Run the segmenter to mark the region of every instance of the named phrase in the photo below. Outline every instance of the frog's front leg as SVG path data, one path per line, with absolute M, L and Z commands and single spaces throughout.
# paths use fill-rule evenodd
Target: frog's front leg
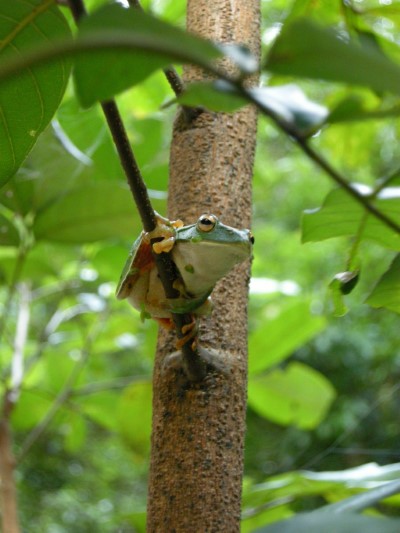
M 175 243 L 175 239 L 176 229 L 182 227 L 183 223 L 181 220 L 171 221 L 156 213 L 157 224 L 154 230 L 145 233 L 144 238 L 148 243 L 155 239 L 162 239 L 152 244 L 152 248 L 155 253 L 159 254 L 163 252 L 167 253 L 172 250 Z

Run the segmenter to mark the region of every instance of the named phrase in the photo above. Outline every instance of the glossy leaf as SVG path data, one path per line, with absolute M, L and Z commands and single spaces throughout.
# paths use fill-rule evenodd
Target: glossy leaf
M 82 22 L 79 33 L 79 40 L 89 42 L 94 39 L 103 40 L 105 45 L 103 49 L 93 50 L 89 53 L 79 54 L 74 71 L 77 92 L 82 104 L 87 107 L 99 100 L 106 100 L 131 86 L 141 82 L 156 70 L 165 67 L 174 62 L 186 62 L 191 61 L 205 66 L 222 55 L 220 50 L 210 42 L 187 33 L 180 29 L 138 10 L 124 8 L 120 5 L 109 5 L 99 10 Z
M 361 239 L 373 240 L 390 249 L 400 250 L 400 235 L 371 215 L 367 214 L 366 210 L 352 197 L 342 189 L 335 189 L 327 195 L 321 208 L 304 212 L 302 219 L 302 242 L 318 241 L 341 236 L 352 236 L 360 233 Z M 383 191 L 373 203 L 376 207 L 396 222 L 400 224 L 400 187 L 394 187 Z M 353 184 L 360 194 L 367 197 L 373 192 L 370 188 L 364 185 Z
M 65 90 L 70 70 L 70 62 L 63 57 L 50 64 L 32 67 L 0 85 L 0 185 L 6 183 L 17 170 L 35 143 L 39 135 L 47 125 L 58 107 Z M 50 46 L 55 39 L 71 36 L 69 27 L 61 12 L 53 2 L 13 0 L 12 2 L 0 2 L 0 59 L 2 63 L 19 60 L 23 53 L 37 47 Z
M 277 74 L 302 77 L 365 86 L 380 92 L 388 91 L 400 95 L 400 66 L 371 46 L 360 46 L 357 42 L 352 41 L 328 28 L 320 26 L 310 20 L 298 19 L 285 26 L 273 45 L 266 62 L 266 69 Z
M 326 321 L 324 317 L 312 315 L 310 311 L 310 304 L 306 301 L 298 301 L 281 310 L 279 314 L 274 318 L 268 320 L 267 325 L 264 325 L 251 334 L 249 340 L 249 375 L 260 373 L 283 360 L 290 355 L 298 348 L 314 337 L 326 327 Z
M 367 299 L 366 303 L 367 303 L 373 307 L 383 307 L 400 314 L 400 255 L 397 255 L 387 271 L 383 275 Z
M 318 372 L 307 366 L 297 362 L 292 362 L 283 369 L 276 369 L 263 376 L 254 377 L 249 381 L 248 400 L 250 406 L 260 415 L 282 425 L 292 425 L 304 429 L 310 429 L 316 427 L 324 418 L 335 396 L 334 389 L 328 380 Z

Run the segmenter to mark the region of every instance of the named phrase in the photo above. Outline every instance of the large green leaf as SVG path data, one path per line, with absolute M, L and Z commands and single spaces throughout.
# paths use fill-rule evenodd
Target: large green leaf
M 104 239 L 112 237 L 121 238 L 121 237 L 134 239 L 140 231 L 140 224 L 136 212 L 131 194 L 128 188 L 112 182 L 104 181 L 98 181 L 75 187 L 38 214 L 33 225 L 33 230 L 37 239 L 68 243 L 82 243 Z
M 253 377 L 249 382 L 248 400 L 251 407 L 260 415 L 282 425 L 291 425 L 306 429 L 314 428 L 320 423 L 326 414 L 335 396 L 334 389 L 328 380 L 317 371 L 299 362 L 292 362 L 286 366 L 284 370 L 278 369 L 262 376 Z
M 335 189 L 327 195 L 321 208 L 305 212 L 302 218 L 302 242 L 318 241 L 340 236 L 353 236 L 359 233 L 361 238 L 375 241 L 384 246 L 394 250 L 400 250 L 400 235 L 373 216 L 367 213 L 360 203 L 342 189 Z M 378 197 L 372 204 L 394 221 L 400 224 L 400 187 L 394 187 L 382 191 Z M 360 194 L 367 197 L 373 193 L 371 189 L 364 185 L 353 184 Z
M 210 42 L 186 33 L 182 30 L 138 10 L 124 8 L 120 5 L 106 6 L 85 19 L 80 27 L 79 36 L 81 42 L 99 39 L 105 43 L 104 49 L 82 54 L 77 58 L 75 69 L 75 81 L 78 94 L 83 106 L 89 106 L 98 100 L 105 100 L 135 84 L 141 82 L 156 70 L 167 66 L 174 61 L 185 62 L 190 60 L 205 65 L 222 55 L 220 50 Z M 124 40 L 126 42 L 125 51 L 123 44 Z
M 375 46 L 361 45 L 353 41 L 348 40 L 331 29 L 320 26 L 307 19 L 298 19 L 283 28 L 281 33 L 275 42 L 270 52 L 265 66 L 267 70 L 280 74 L 304 77 L 364 86 L 368 87 L 376 91 L 388 91 L 400 95 L 400 66 L 377 50 Z
M 260 373 L 291 355 L 293 351 L 311 339 L 326 327 L 326 321 L 323 317 L 312 315 L 310 311 L 310 304 L 306 301 L 296 301 L 283 309 L 276 317 L 269 320 L 250 335 L 249 342 L 249 375 Z
M 50 121 L 60 102 L 65 90 L 69 75 L 70 63 L 64 58 L 60 58 L 50 64 L 35 66 L 21 72 L 15 77 L 0 84 L 0 185 L 6 182 L 17 170 L 35 143 L 39 135 Z M 50 46 L 55 39 L 70 36 L 69 26 L 54 2 L 49 0 L 32 0 L 28 2 L 21 0 L 14 0 L 10 2 L 0 2 L 0 62 L 4 63 L 19 59 L 23 53 L 40 46 Z
M 383 275 L 367 299 L 367 303 L 373 307 L 383 307 L 400 314 L 400 254 L 394 260 L 389 268 Z

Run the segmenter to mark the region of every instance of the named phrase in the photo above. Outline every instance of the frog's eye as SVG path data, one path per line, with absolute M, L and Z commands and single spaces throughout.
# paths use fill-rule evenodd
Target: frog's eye
M 199 217 L 199 218 L 197 222 L 197 229 L 203 232 L 209 232 L 213 230 L 217 222 L 217 218 L 213 215 L 208 215 L 204 214 Z

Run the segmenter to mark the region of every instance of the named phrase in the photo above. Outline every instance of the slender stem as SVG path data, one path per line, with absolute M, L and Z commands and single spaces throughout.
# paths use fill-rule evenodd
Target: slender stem
M 127 135 L 120 113 L 114 100 L 110 100 L 101 104 L 117 150 L 124 171 L 143 224 L 145 231 L 150 232 L 156 227 L 156 216 L 150 201 L 145 183 L 142 177 Z M 177 292 L 173 285 L 176 278 L 176 268 L 169 254 L 164 253 L 160 254 L 153 254 L 157 269 L 167 298 L 176 298 Z M 182 347 L 185 368 L 189 379 L 197 381 L 203 379 L 206 374 L 206 364 L 200 358 L 197 350 L 191 342 L 186 342 Z M 178 338 L 183 338 L 182 327 L 192 322 L 191 314 L 172 314 L 172 318 L 176 328 Z M 76 23 L 87 13 L 82 0 L 68 0 Z
M 111 101 L 103 102 L 101 105 L 119 155 L 120 161 L 122 165 L 136 205 L 140 215 L 144 229 L 148 232 L 152 231 L 156 226 L 156 217 L 149 198 L 148 193 L 132 150 L 129 141 L 123 122 L 115 101 Z

